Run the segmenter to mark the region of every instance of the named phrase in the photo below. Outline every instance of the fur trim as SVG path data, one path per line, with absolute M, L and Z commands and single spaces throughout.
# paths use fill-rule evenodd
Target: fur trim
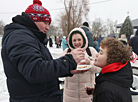
M 86 35 L 83 29 L 81 28 L 75 28 L 72 30 L 71 31 L 68 36 L 68 38 L 69 42 L 68 40 L 69 44 L 68 43 L 69 47 L 71 50 L 74 49 L 70 44 L 71 41 L 70 40 L 71 34 L 76 31 L 78 31 L 82 33 L 83 37 L 85 40 L 86 41 L 84 47 L 81 49 L 85 50 L 86 50 L 86 49 L 88 46 L 88 40 Z

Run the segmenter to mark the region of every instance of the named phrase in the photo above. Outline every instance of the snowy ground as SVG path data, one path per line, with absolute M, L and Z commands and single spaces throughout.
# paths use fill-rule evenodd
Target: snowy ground
M 9 96 L 6 85 L 6 79 L 5 75 L 3 71 L 3 67 L 1 57 L 0 55 L 0 102 L 10 102 L 8 101 L 9 99 L 8 100 Z M 55 44 L 53 47 L 49 47 L 48 45 L 48 47 L 54 59 L 60 57 L 62 53 L 63 49 L 62 51 L 62 48 L 56 48 Z M 136 96 L 132 96 L 133 100 L 133 102 L 138 102 L 138 95 Z M 1 43 L 1 39 L 0 37 L 0 41 Z M 0 48 L 1 50 L 1 45 Z

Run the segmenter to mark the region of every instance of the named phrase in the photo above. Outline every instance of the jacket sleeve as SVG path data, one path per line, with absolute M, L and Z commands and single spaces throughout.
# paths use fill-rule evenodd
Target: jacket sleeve
M 90 60 L 90 65 L 92 65 L 92 69 L 91 67 L 90 72 L 94 72 L 97 73 L 101 71 L 101 68 L 94 65 L 94 60 L 96 57 L 97 52 L 93 47 L 89 47 L 91 52 L 92 56 L 94 59 L 93 58 L 91 62 Z
M 91 32 L 87 31 L 86 34 L 87 34 L 88 42 L 88 46 L 94 47 L 92 46 L 94 46 L 93 41 L 93 37 Z
M 6 48 L 6 52 L 8 55 L 11 61 L 18 70 L 21 75 L 27 80 L 31 83 L 40 83 L 48 81 L 59 77 L 60 76 L 72 76 L 72 73 L 71 75 L 70 70 L 72 70 L 76 69 L 77 64 L 73 58 L 74 57 L 70 54 L 67 54 L 64 56 L 60 58 L 52 60 L 45 60 L 44 56 L 40 50 L 41 50 L 39 46 L 38 40 L 31 35 L 27 34 L 29 32 L 25 31 L 27 32 L 19 32 L 16 34 L 12 34 L 7 41 Z M 48 49 L 47 50 L 43 50 L 49 52 Z

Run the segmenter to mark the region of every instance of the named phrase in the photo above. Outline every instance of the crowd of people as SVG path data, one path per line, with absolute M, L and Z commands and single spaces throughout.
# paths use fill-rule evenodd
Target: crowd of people
M 61 57 L 54 60 L 49 50 L 46 45 L 49 40 L 49 46 L 53 48 L 53 41 L 51 37 L 47 37 L 46 33 L 49 29 L 49 25 L 51 24 L 51 16 L 49 12 L 46 8 L 42 6 L 42 2 L 39 0 L 33 0 L 33 4 L 29 5 L 25 11 L 20 15 L 18 15 L 12 18 L 12 23 L 8 24 L 4 27 L 4 34 L 2 40 L 2 48 L 1 52 L 4 70 L 5 74 L 7 78 L 7 85 L 9 93 L 10 98 L 9 99 L 10 102 L 70 102 L 132 102 L 130 87 L 132 87 L 133 79 L 133 75 L 130 61 L 134 60 L 133 53 L 138 56 L 138 29 L 135 35 L 128 41 L 125 34 L 122 34 L 120 39 L 109 36 L 110 37 L 105 38 L 100 35 L 97 37 L 90 32 L 89 23 L 85 21 L 80 27 L 72 29 L 67 37 L 64 35 L 62 39 L 56 36 L 55 37 L 55 41 L 57 49 L 62 46 L 63 50 Z M 63 95 L 60 91 L 58 77 L 65 77 Z M 90 65 L 91 67 L 85 70 L 77 70 L 77 65 Z M 89 83 L 91 83 L 92 90 L 88 91 L 84 86 Z

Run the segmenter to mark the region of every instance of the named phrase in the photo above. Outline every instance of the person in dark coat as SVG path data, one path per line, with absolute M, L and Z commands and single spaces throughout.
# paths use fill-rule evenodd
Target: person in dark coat
M 88 46 L 90 47 L 94 47 L 93 40 L 93 36 L 91 32 L 90 31 L 89 25 L 88 22 L 84 22 L 82 26 L 80 27 L 85 31 L 88 41 Z
M 131 46 L 134 52 L 138 55 L 138 28 L 137 30 L 134 37 L 130 39 L 129 46 Z
M 100 52 L 96 55 L 96 59 L 95 60 L 94 65 L 102 68 L 101 72 L 100 72 L 99 76 L 96 77 L 96 84 L 93 96 L 93 102 L 132 102 L 132 100 L 130 88 L 132 84 L 133 80 L 132 74 L 132 70 L 130 62 L 133 59 L 130 57 L 132 54 L 132 50 L 130 46 L 127 46 L 125 45 L 121 42 L 116 39 L 112 38 L 109 38 L 102 40 L 100 44 Z
M 66 55 L 62 57 L 57 59 L 53 59 L 51 53 L 50 55 L 49 49 L 45 46 L 43 42 L 46 36 L 47 31 L 49 30 L 49 26 L 51 22 L 51 19 L 49 11 L 42 6 L 42 2 L 39 0 L 34 0 L 32 5 L 31 5 L 27 8 L 25 12 L 12 18 L 13 23 L 6 25 L 4 29 L 4 34 L 2 40 L 2 48 L 1 53 L 4 69 L 5 74 L 7 78 L 7 85 L 10 98 L 9 101 L 12 102 L 61 102 L 60 98 L 61 94 L 59 88 L 59 82 L 58 77 L 72 76 L 75 73 L 80 73 L 84 72 L 82 71 L 75 70 L 77 66 L 77 62 L 79 64 L 87 64 L 91 61 L 88 61 L 88 60 L 83 63 L 79 63 L 85 56 L 84 52 L 82 49 L 78 49 L 71 52 L 71 54 L 66 54 Z
M 49 47 L 53 47 L 53 43 L 51 37 L 49 37 Z
M 49 39 L 47 39 L 47 36 L 46 36 L 43 42 L 46 47 L 48 42 Z

